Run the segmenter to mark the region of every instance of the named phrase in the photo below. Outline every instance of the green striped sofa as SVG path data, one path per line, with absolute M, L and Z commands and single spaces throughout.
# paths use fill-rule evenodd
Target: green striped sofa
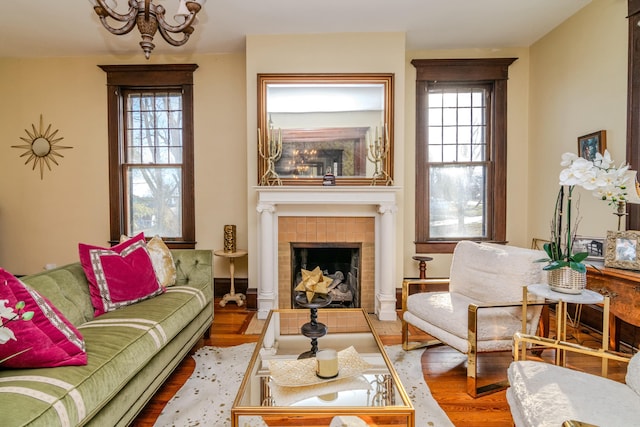
M 172 250 L 178 274 L 176 286 L 168 287 L 164 294 L 94 318 L 87 279 L 79 262 L 20 279 L 49 299 L 79 330 L 85 338 L 88 360 L 87 366 L 68 366 L 51 368 L 0 370 L 0 426 L 41 426 L 45 427 L 89 425 L 96 426 L 124 426 L 130 424 L 137 414 L 201 337 L 209 333 L 213 318 L 213 289 L 212 252 L 208 250 Z

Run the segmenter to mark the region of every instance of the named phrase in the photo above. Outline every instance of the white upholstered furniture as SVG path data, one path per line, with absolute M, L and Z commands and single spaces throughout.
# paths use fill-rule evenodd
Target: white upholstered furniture
M 523 342 L 601 357 L 628 363 L 626 378 L 626 384 L 599 376 L 543 362 L 516 359 L 509 367 L 508 374 L 510 385 L 506 395 L 516 427 L 556 427 L 565 425 L 594 425 L 602 427 L 640 426 L 640 353 L 633 356 L 587 348 L 574 344 L 518 333 L 515 336 L 515 345 Z
M 403 285 L 403 310 L 402 323 L 403 347 L 407 350 L 444 343 L 468 355 L 467 378 L 467 392 L 474 397 L 502 389 L 508 385 L 506 380 L 500 383 L 477 387 L 477 369 L 476 362 L 477 352 L 511 351 L 513 347 L 513 334 L 518 331 L 525 331 L 532 334 L 536 331 L 542 307 L 538 305 L 529 306 L 525 322 L 522 321 L 523 286 L 535 283 L 546 283 L 546 275 L 542 270 L 545 264 L 534 262 L 544 257 L 544 253 L 540 251 L 503 245 L 462 241 L 455 247 L 448 279 L 426 279 L 404 280 Z M 416 343 L 410 335 L 410 324 L 432 336 L 435 340 Z M 422 292 L 430 286 L 448 284 L 448 291 Z M 420 288 L 421 292 L 412 294 L 412 288 Z

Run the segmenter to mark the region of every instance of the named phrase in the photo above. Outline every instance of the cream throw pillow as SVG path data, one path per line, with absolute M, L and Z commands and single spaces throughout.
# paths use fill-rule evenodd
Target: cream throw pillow
M 176 282 L 177 274 L 175 264 L 170 250 L 163 241 L 160 236 L 156 235 L 146 243 L 146 247 L 159 283 L 162 286 L 173 286 Z M 121 235 L 120 242 L 126 241 L 130 238 L 125 235 Z

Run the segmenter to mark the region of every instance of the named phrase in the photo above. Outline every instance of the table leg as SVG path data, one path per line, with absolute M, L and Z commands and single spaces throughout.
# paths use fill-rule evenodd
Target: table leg
M 566 316 L 566 304 L 563 300 L 558 300 L 556 308 L 556 331 L 557 339 L 561 341 L 566 341 L 566 325 L 567 321 Z M 564 350 L 556 349 L 556 365 L 561 366 L 565 366 L 565 354 Z
M 602 349 L 606 352 L 609 348 L 609 331 L 610 309 L 610 300 L 609 296 L 604 296 L 603 309 L 603 321 L 602 344 Z M 602 376 L 606 378 L 608 369 L 608 359 L 602 357 Z
M 236 294 L 235 291 L 234 281 L 235 267 L 234 258 L 229 258 L 230 282 L 230 292 L 224 296 L 220 302 L 220 306 L 223 307 L 225 306 L 227 302 L 232 301 L 236 302 L 238 306 L 242 306 L 246 298 L 244 294 Z

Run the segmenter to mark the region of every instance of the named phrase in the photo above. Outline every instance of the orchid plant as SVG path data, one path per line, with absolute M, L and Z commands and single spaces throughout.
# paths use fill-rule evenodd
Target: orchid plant
M 582 262 L 588 256 L 588 252 L 573 253 L 573 243 L 579 221 L 572 222 L 572 201 L 573 192 L 576 186 L 592 191 L 593 196 L 604 201 L 608 201 L 610 205 L 615 205 L 626 200 L 628 175 L 625 175 L 630 166 L 623 164 L 616 168 L 608 151 L 606 149 L 604 154 L 598 153 L 592 161 L 578 156 L 572 153 L 566 153 L 562 155 L 561 166 L 565 167 L 560 173 L 559 177 L 560 189 L 556 201 L 553 219 L 551 225 L 551 240 L 543 246 L 548 257 L 538 261 L 550 263 L 543 270 L 554 270 L 564 267 L 568 267 L 580 273 L 586 273 L 586 267 Z

